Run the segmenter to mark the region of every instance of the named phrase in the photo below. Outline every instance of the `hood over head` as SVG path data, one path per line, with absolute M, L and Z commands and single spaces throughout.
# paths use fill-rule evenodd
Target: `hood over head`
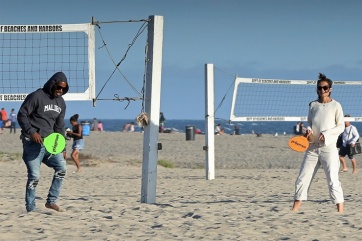
M 69 89 L 69 84 L 68 86 L 67 78 L 63 72 L 57 72 L 44 84 L 43 88 L 44 92 L 45 92 L 50 96 L 54 98 L 56 97 L 52 92 L 52 88 L 55 84 L 59 82 L 63 82 L 67 83 L 67 85 L 65 89 L 63 91 L 63 95 L 67 93 Z

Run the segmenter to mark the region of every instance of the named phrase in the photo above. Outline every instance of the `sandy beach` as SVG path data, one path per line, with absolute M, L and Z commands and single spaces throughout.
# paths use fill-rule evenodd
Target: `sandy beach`
M 159 154 L 159 159 L 175 164 L 174 168 L 157 167 L 157 195 L 155 204 L 140 203 L 142 163 L 143 133 L 91 132 L 90 136 L 85 137 L 85 148 L 82 152 L 85 158 L 81 162 L 84 171 L 79 174 L 73 173 L 76 169 L 71 160 L 68 161 L 68 173 L 63 186 L 58 204 L 67 210 L 63 214 L 44 208 L 46 196 L 52 177 L 52 170 L 43 165 L 41 169 L 41 177 L 37 190 L 37 210 L 27 214 L 24 204 L 26 177 L 26 168 L 21 158 L 22 149 L 18 134 L 12 135 L 4 132 L 0 137 L 0 174 L 1 178 L 0 207 L 0 240 L 343 240 L 361 240 L 362 230 L 362 171 L 352 176 L 351 172 L 340 174 L 345 198 L 345 214 L 338 214 L 329 198 L 326 180 L 322 168 L 318 173 L 312 184 L 308 201 L 303 203 L 300 211 L 296 213 L 290 211 L 293 200 L 294 184 L 304 153 L 297 153 L 290 150 L 287 145 L 290 136 L 280 136 L 264 135 L 260 138 L 253 135 L 232 136 L 228 135 L 215 136 L 215 180 L 205 180 L 205 136 L 197 135 L 195 141 L 185 141 L 185 134 L 160 134 L 159 141 L 163 147 Z M 68 157 L 71 151 L 71 141 L 67 145 Z

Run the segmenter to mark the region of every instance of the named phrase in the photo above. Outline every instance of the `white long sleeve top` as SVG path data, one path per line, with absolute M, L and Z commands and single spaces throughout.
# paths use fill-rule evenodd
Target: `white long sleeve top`
M 344 128 L 344 117 L 342 107 L 339 102 L 332 99 L 332 101 L 328 103 L 322 103 L 318 102 L 318 100 L 310 102 L 309 106 L 308 121 L 309 125 L 312 130 L 313 139 L 313 143 L 315 143 L 322 147 L 326 151 L 332 148 L 336 148 L 336 142 L 339 134 L 343 132 Z M 325 140 L 326 141 L 322 142 L 318 140 L 320 132 L 324 135 Z

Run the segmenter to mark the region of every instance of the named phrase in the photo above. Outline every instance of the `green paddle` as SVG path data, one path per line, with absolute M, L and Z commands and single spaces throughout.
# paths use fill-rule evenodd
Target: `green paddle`
M 43 144 L 48 152 L 52 154 L 57 154 L 61 153 L 64 150 L 66 142 L 64 136 L 58 133 L 53 133 L 44 138 Z

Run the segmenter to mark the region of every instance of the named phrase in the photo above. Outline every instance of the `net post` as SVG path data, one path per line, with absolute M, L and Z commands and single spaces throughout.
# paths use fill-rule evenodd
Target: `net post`
M 158 151 L 159 120 L 160 106 L 161 79 L 162 65 L 162 55 L 163 33 L 163 16 L 149 16 L 150 20 L 148 24 L 148 42 L 147 65 L 146 75 L 145 96 L 145 111 L 149 118 L 149 124 L 144 128 L 143 151 L 142 174 L 141 189 L 141 203 L 156 203 L 156 189 L 157 173 Z
M 234 120 L 235 116 L 234 115 L 235 104 L 235 100 L 237 93 L 237 83 L 236 78 L 237 80 L 237 75 L 235 75 L 234 84 L 234 88 L 232 98 L 232 100 L 230 114 L 229 120 L 231 121 Z
M 88 70 L 89 82 L 89 99 L 94 101 L 96 96 L 95 91 L 95 87 L 96 89 L 95 82 L 96 75 L 95 70 L 95 24 L 94 26 L 93 21 L 92 19 L 92 24 L 89 25 L 88 36 L 88 62 L 89 66 Z M 93 106 L 95 106 L 95 102 L 93 102 Z
M 214 64 L 205 64 L 205 94 L 205 124 L 206 128 L 205 137 L 205 146 L 204 150 L 206 151 L 206 179 L 209 180 L 215 179 L 215 175 L 214 158 L 215 155 L 214 150 Z

